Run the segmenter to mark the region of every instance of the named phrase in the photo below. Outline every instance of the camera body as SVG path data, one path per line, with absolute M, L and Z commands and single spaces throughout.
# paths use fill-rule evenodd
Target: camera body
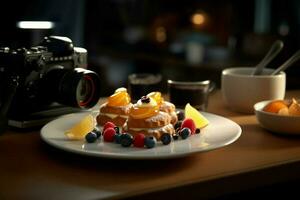
M 63 105 L 76 108 L 90 108 L 96 104 L 100 96 L 98 87 L 100 83 L 99 77 L 96 73 L 86 69 L 87 65 L 87 50 L 79 47 L 74 47 L 72 41 L 66 37 L 54 36 L 46 37 L 37 47 L 11 49 L 7 47 L 0 48 L 0 115 L 5 116 L 11 120 L 27 120 L 36 113 L 48 112 L 59 105 Z

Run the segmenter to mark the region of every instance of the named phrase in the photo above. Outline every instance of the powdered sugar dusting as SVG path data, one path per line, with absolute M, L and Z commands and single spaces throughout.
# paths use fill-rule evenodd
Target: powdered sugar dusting
M 156 115 L 145 120 L 147 122 L 152 122 L 163 121 L 167 118 L 169 118 L 169 117 L 165 112 L 159 111 L 159 114 Z

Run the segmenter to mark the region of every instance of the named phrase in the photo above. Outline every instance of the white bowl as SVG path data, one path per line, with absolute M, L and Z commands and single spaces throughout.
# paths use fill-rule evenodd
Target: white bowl
M 253 105 L 257 102 L 265 100 L 278 99 L 283 99 L 285 95 L 286 85 L 286 76 L 284 71 L 277 75 L 269 75 L 275 70 L 266 68 L 263 71 L 262 75 L 252 75 L 255 68 L 253 67 L 236 67 L 234 68 L 227 68 L 222 71 L 221 80 L 221 88 L 223 99 L 226 105 L 231 109 L 238 112 L 250 114 L 254 114 Z
M 265 101 L 262 101 L 255 104 L 254 107 L 256 117 L 260 125 L 264 128 L 270 131 L 282 134 L 291 134 L 295 135 L 300 134 L 300 116 L 287 116 L 279 115 L 275 113 L 272 113 L 263 111 L 263 109 L 266 105 L 272 101 L 273 100 L 269 100 Z

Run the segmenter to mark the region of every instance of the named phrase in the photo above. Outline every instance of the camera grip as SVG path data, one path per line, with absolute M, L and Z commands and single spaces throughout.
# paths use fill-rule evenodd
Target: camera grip
M 0 134 L 1 134 L 6 130 L 8 123 L 8 119 L 7 117 L 8 111 L 14 96 L 16 92 L 16 90 L 19 84 L 19 76 L 11 76 L 10 79 L 7 90 L 7 94 L 3 96 L 5 97 L 4 98 L 0 108 Z

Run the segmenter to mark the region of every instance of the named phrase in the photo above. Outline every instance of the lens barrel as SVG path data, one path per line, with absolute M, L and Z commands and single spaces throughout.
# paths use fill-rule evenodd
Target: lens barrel
M 100 81 L 99 77 L 95 72 L 81 68 L 69 69 L 57 66 L 47 73 L 47 77 L 46 79 L 43 93 L 52 101 L 57 102 L 61 104 L 74 107 L 85 108 L 90 108 L 94 106 L 98 101 L 100 97 L 100 91 L 99 87 L 100 85 Z
M 99 91 L 100 80 L 98 76 L 95 72 L 88 70 L 80 68 L 76 68 L 73 70 L 66 71 L 60 82 L 58 89 L 58 97 L 57 102 L 75 107 L 86 108 L 90 108 L 94 106 L 98 101 L 100 97 L 100 89 Z

